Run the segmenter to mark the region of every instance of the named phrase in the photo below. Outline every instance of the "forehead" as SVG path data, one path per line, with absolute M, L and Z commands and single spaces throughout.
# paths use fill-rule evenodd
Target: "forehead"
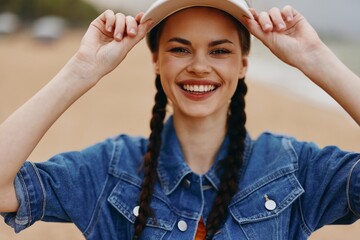
M 231 34 L 236 33 L 238 36 L 237 20 L 230 15 L 220 10 L 214 8 L 206 7 L 191 7 L 180 11 L 175 13 L 167 18 L 164 23 L 163 28 L 163 34 L 167 35 L 168 34 L 172 35 L 181 34 L 191 33 L 206 34 Z

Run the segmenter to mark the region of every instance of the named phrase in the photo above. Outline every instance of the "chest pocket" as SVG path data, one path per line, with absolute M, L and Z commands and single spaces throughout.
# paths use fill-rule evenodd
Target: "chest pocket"
M 141 187 L 141 183 L 138 179 L 128 175 L 122 174 L 118 183 L 109 196 L 108 201 L 122 216 L 126 221 L 122 220 L 119 227 L 122 228 L 126 225 L 126 239 L 131 239 L 134 232 L 134 225 L 136 217 L 136 213 L 138 208 L 138 203 Z M 171 210 L 166 198 L 156 189 L 155 190 L 151 204 L 152 208 L 156 217 L 156 221 L 153 217 L 148 218 L 144 231 L 142 234 L 142 238 L 147 239 L 162 239 L 168 231 L 171 231 L 174 227 L 177 219 L 175 214 Z
M 230 207 L 230 212 L 237 225 L 240 224 L 240 227 L 235 228 L 240 232 L 233 231 L 230 235 L 236 234 L 246 236 L 245 239 L 284 239 L 288 239 L 287 235 L 291 214 L 292 203 L 304 192 L 302 187 L 293 173 L 289 173 L 281 176 L 276 176 L 276 174 L 270 175 L 254 184 L 250 187 L 245 189 L 234 197 L 234 200 Z

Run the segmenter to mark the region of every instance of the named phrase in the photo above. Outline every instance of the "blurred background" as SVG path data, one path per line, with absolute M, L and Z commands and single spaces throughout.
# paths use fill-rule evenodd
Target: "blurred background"
M 140 11 L 144 11 L 155 0 L 0 0 L 0 123 L 52 78 L 75 52 L 88 25 L 99 13 L 108 8 L 133 15 Z M 251 55 L 249 72 L 247 78 L 249 89 L 247 97 L 247 129 L 254 138 L 265 130 L 294 136 L 300 140 L 316 142 L 319 146 L 336 145 L 346 150 L 360 151 L 360 131 L 355 122 L 328 96 L 311 82 L 297 70 L 282 63 L 275 57 L 258 41 L 254 40 Z M 60 152 L 80 149 L 119 133 L 127 133 L 133 135 L 148 135 L 149 131 L 148 125 L 154 92 L 151 59 L 145 43 L 141 42 L 133 49 L 124 62 L 93 89 L 73 105 L 52 127 L 30 157 L 31 161 L 44 161 L 53 155 Z M 360 2 L 353 0 L 335 1 L 327 0 L 253 0 L 254 7 L 259 10 L 266 10 L 274 6 L 281 7 L 287 4 L 292 5 L 302 13 L 315 28 L 323 40 L 347 66 L 360 76 L 360 16 L 357 12 L 360 8 Z M 0 220 L 0 239 L 35 239 L 39 240 L 52 239 L 83 239 L 80 232 L 71 224 L 39 223 L 17 235 Z M 356 240 L 360 234 L 360 222 L 349 226 L 334 226 L 326 227 L 314 233 L 311 240 Z

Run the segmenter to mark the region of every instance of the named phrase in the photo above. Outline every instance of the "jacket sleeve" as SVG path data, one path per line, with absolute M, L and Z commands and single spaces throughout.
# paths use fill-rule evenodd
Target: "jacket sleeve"
M 1 213 L 6 223 L 14 228 L 15 232 L 19 232 L 25 229 L 40 220 L 54 222 L 73 222 L 78 226 L 80 230 L 84 230 L 90 220 L 102 190 L 106 183 L 107 177 L 108 166 L 114 151 L 114 140 L 110 139 L 90 147 L 82 151 L 65 153 L 57 155 L 45 162 L 38 163 L 26 162 L 19 171 L 14 182 L 18 201 L 20 206 L 17 212 L 13 213 Z
M 299 179 L 306 192 L 300 197 L 300 205 L 302 216 L 309 230 L 312 232 L 325 225 L 330 224 L 350 224 L 356 221 L 360 216 L 360 155 L 356 153 L 343 151 L 336 147 L 332 146 L 321 148 L 312 143 L 295 143 L 294 145 L 299 155 Z

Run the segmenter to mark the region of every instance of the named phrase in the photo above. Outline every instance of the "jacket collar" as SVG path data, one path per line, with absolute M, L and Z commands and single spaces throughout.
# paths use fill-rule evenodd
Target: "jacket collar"
M 186 175 L 192 173 L 191 169 L 189 167 L 186 163 L 182 152 L 181 147 L 174 128 L 173 122 L 173 118 L 171 116 L 166 122 L 162 134 L 162 145 L 159 157 L 158 168 L 157 170 L 160 182 L 165 193 L 167 195 L 171 194 L 180 184 Z M 204 175 L 209 181 L 216 190 L 220 184 L 221 169 L 219 162 L 227 156 L 229 140 L 227 135 L 224 140 L 216 157 L 215 162 L 209 171 Z M 244 165 L 247 161 L 250 150 L 251 140 L 247 134 L 245 141 Z
M 167 195 L 172 193 L 186 175 L 192 172 L 188 165 L 186 163 L 182 152 L 181 147 L 174 128 L 173 123 L 173 119 L 174 118 L 170 117 L 165 124 L 163 129 L 162 136 L 162 145 L 158 161 L 158 169 L 157 169 L 160 182 L 164 191 Z

